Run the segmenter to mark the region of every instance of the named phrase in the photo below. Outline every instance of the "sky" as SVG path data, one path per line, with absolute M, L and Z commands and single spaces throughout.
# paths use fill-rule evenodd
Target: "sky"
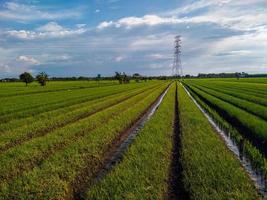
M 184 74 L 231 72 L 267 73 L 267 0 L 143 0 L 75 0 L 71 1 L 63 0 L 14 0 L 8 1 L 0 0 L 0 78 L 9 77 L 16 77 L 21 73 L 25 71 L 35 74 L 44 71 L 50 76 L 95 76 L 99 73 L 103 76 L 111 76 L 116 71 L 124 72 L 128 74 L 139 73 L 143 75 L 170 75 L 172 70 L 174 41 L 175 35 L 181 35 L 182 43 L 181 52 L 182 65 Z

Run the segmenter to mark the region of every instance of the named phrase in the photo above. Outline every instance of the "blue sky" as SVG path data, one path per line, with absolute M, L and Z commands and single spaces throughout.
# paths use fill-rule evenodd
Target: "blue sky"
M 137 0 L 133 1 L 119 0 L 77 0 L 73 1 L 59 0 L 48 0 L 42 1 L 34 0 L 0 1 L 0 77 L 14 77 L 25 71 L 35 74 L 41 71 L 45 71 L 51 76 L 95 76 L 100 73 L 104 76 L 113 75 L 115 71 L 123 71 L 129 74 L 137 72 L 144 75 L 170 75 L 173 58 L 173 42 L 175 35 L 182 35 L 182 60 L 183 70 L 185 74 L 228 72 L 267 73 L 267 0 L 261 0 L 161 0 Z

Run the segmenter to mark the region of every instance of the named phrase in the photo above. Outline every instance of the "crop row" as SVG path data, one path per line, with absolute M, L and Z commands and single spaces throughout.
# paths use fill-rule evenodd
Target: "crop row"
M 110 85 L 114 85 L 118 84 L 118 81 L 102 81 L 98 82 L 94 81 L 53 81 L 48 83 L 46 87 L 43 88 L 39 86 L 39 84 L 35 82 L 27 86 L 26 88 L 24 83 L 18 82 L 20 83 L 0 83 L 0 98 L 2 97 L 17 96 L 41 93 L 51 92 L 67 90 L 86 89 L 84 88 L 101 87 Z
M 62 109 L 59 111 L 43 114 L 39 117 L 31 117 L 30 124 L 24 121 L 24 125 L 8 131 L 3 132 L 0 136 L 0 152 L 7 149 L 11 147 L 19 144 L 35 137 L 39 137 L 47 134 L 59 128 L 61 128 L 72 123 L 77 123 L 77 121 L 84 119 L 97 112 L 102 111 L 112 106 L 128 99 L 136 95 L 143 93 L 148 93 L 152 88 L 143 88 L 140 89 L 106 97 L 98 100 L 90 101 L 85 104 L 79 105 L 78 109 L 75 105 L 75 109 L 67 108 Z M 153 90 L 156 87 L 152 87 Z M 29 121 L 29 119 L 26 120 Z
M 254 170 L 259 174 L 266 179 L 267 175 L 267 160 L 263 154 L 256 147 L 252 145 L 250 141 L 246 140 L 239 132 L 236 128 L 232 126 L 232 124 L 227 121 L 223 118 L 223 116 L 218 113 L 204 102 L 196 95 L 194 93 L 190 93 L 198 103 L 205 111 L 216 123 L 224 132 L 228 134 L 228 138 L 229 136 L 239 148 L 241 160 L 243 156 L 244 156 L 249 159 L 253 169 Z
M 178 87 L 178 93 L 180 128 L 182 134 L 181 143 L 181 160 L 183 167 L 184 181 L 185 187 L 189 192 L 192 199 L 206 199 L 204 200 L 212 199 L 260 199 L 254 186 L 249 178 L 241 167 L 238 161 L 226 147 L 210 125 L 208 121 L 186 93 L 180 84 Z
M 19 171 L 16 169 L 15 171 L 7 169 L 12 166 L 15 168 L 27 168 L 27 163 L 32 164 L 40 162 L 38 159 L 43 159 L 42 155 L 47 154 L 55 149 L 61 148 L 71 142 L 75 138 L 82 137 L 90 131 L 99 126 L 104 122 L 119 113 L 126 109 L 129 104 L 139 101 L 151 92 L 149 91 L 138 95 L 118 104 L 110 107 L 102 112 L 96 113 L 75 123 L 69 124 L 64 127 L 55 130 L 41 137 L 32 138 L 32 140 L 27 141 L 21 145 L 16 146 L 13 148 L 0 155 L 1 164 L 6 165 L 0 168 L 2 178 L 6 177 L 7 179 L 12 174 L 16 175 Z
M 180 189 L 178 184 L 184 184 L 186 190 L 185 193 L 178 193 L 178 198 L 185 199 L 261 199 L 251 181 L 232 154 L 225 146 L 222 141 L 216 134 L 207 120 L 179 84 L 178 89 L 179 112 L 181 143 L 181 162 L 183 175 L 177 184 L 173 186 L 176 191 Z M 125 154 L 123 160 L 103 179 L 88 189 L 87 195 L 87 199 L 168 199 L 170 194 L 169 188 L 172 183 L 170 175 L 171 163 L 173 161 L 171 157 L 173 146 L 172 140 L 180 138 L 174 138 L 172 134 L 172 128 L 174 116 L 174 87 L 172 87 L 155 114 L 140 132 L 134 142 Z
M 267 131 L 267 123 L 266 121 L 251 114 L 237 107 L 218 98 L 204 92 L 193 86 L 189 85 L 187 85 L 188 89 L 190 89 L 190 91 L 196 95 L 209 106 L 213 109 L 217 111 L 219 114 L 225 118 L 225 120 L 232 124 L 232 126 L 236 128 L 243 136 L 247 138 L 258 148 L 265 154 L 266 152 L 265 142 L 262 142 L 267 140 L 266 129 Z
M 252 93 L 241 91 L 237 89 L 227 88 L 227 90 L 224 86 L 220 87 L 213 84 L 204 84 L 198 83 L 196 84 L 192 84 L 195 85 L 201 86 L 203 87 L 214 90 L 215 91 L 223 92 L 224 93 L 232 96 L 235 97 L 252 102 L 253 102 L 260 105 L 267 106 L 267 99 L 263 97 L 259 97 Z M 191 84 L 190 81 L 189 84 Z
M 32 116 L 16 119 L 14 119 L 8 122 L 0 124 L 0 132 L 1 134 L 5 132 L 15 130 L 13 129 L 18 129 L 24 126 L 28 126 L 29 130 L 32 131 L 28 124 L 36 123 L 40 120 L 40 123 L 46 124 L 46 122 L 53 121 L 52 119 L 56 120 L 55 117 L 59 117 L 63 115 L 63 114 L 67 116 L 69 115 L 67 114 L 75 111 L 79 112 L 78 110 L 88 107 L 90 105 L 103 101 L 107 99 L 112 99 L 116 96 L 118 97 L 125 94 L 126 90 L 116 90 L 112 92 L 113 93 L 107 92 L 102 94 L 102 97 L 99 97 L 102 92 L 100 90 L 99 94 L 93 95 L 91 96 L 91 100 L 86 101 L 81 103 L 75 103 L 75 104 L 64 107 L 60 107 L 50 111 L 42 112 Z M 140 91 L 144 91 L 149 88 L 158 87 L 160 84 L 156 85 L 153 85 L 145 86 L 138 88 L 129 88 L 127 91 L 128 94 L 126 96 L 134 93 Z M 36 126 L 40 125 L 41 124 L 36 124 Z
M 16 98 L 2 99 L 3 103 L 1 101 L 0 112 L 1 116 L 0 117 L 0 122 L 7 122 L 14 119 L 21 118 L 34 115 L 64 107 L 70 106 L 72 105 L 81 103 L 98 98 L 101 98 L 108 95 L 115 94 L 122 91 L 127 91 L 136 88 L 144 86 L 150 84 L 130 84 L 125 86 L 110 86 L 98 88 L 82 89 L 84 90 L 67 91 L 45 94 L 46 93 L 33 96 L 22 98 Z
M 219 91 L 215 91 L 211 89 L 200 86 L 193 84 L 189 84 L 207 93 L 224 101 L 234 105 L 248 112 L 264 119 L 267 120 L 267 108 L 264 106 L 256 104 L 252 102 L 235 97 L 232 96 Z
M 87 199 L 162 199 L 167 196 L 168 188 L 169 169 L 171 162 L 172 145 L 174 112 L 175 90 L 175 84 L 172 85 L 164 98 L 158 109 L 149 121 L 145 125 L 143 129 L 139 133 L 133 144 L 130 147 L 125 154 L 122 162 L 117 165 L 115 169 L 110 172 L 102 181 L 98 183 L 88 190 L 87 195 Z
M 190 83 L 195 83 L 199 85 L 204 85 L 212 87 L 225 89 L 236 90 L 240 91 L 240 92 L 252 94 L 256 96 L 262 97 L 262 98 L 266 97 L 267 93 L 267 85 L 265 84 L 248 83 L 240 82 L 242 83 L 234 82 L 220 81 L 212 80 L 214 81 L 204 80 L 195 80 L 191 79 L 189 80 L 185 80 Z
M 119 138 L 121 132 L 131 125 L 140 116 L 162 91 L 166 85 L 158 89 L 137 95 L 102 112 L 99 112 L 87 118 L 58 130 L 52 134 L 42 137 L 34 139 L 8 151 L 0 157 L 1 162 L 1 178 L 0 191 L 1 196 L 8 198 L 21 197 L 19 198 L 55 199 L 61 199 L 72 195 L 75 187 L 80 185 L 72 183 L 76 181 L 82 179 L 85 172 L 89 179 L 102 163 L 106 153 L 112 145 L 113 141 Z

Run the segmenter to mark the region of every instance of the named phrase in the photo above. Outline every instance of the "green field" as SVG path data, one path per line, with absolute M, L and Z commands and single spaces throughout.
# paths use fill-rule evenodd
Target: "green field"
M 267 79 L 254 79 L 193 79 L 158 81 L 154 80 L 145 82 L 125 84 L 119 84 L 115 81 L 52 81 L 45 87 L 41 87 L 34 83 L 27 87 L 22 83 L 0 83 L 0 199 L 188 199 L 262 199 L 252 181 L 238 160 L 226 146 L 224 142 L 186 92 L 185 87 L 207 113 L 222 127 L 231 132 L 237 144 L 244 145 L 245 152 L 252 161 L 253 166 L 267 173 L 266 151 L 267 129 Z M 168 91 L 153 115 L 137 131 L 137 136 L 122 154 L 120 161 L 107 171 L 103 177 L 97 178 L 108 162 L 115 155 L 116 151 L 142 120 L 146 118 L 147 114 L 164 93 Z

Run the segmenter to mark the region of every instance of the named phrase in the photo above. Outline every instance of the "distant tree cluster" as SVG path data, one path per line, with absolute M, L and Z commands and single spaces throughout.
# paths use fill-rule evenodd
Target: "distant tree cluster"
M 115 71 L 115 75 L 114 78 L 119 81 L 120 84 L 125 84 L 130 82 L 130 78 L 127 74 L 123 72 L 124 73 L 116 72 Z
M 25 73 L 22 73 L 19 77 L 20 80 L 26 84 L 27 87 L 28 85 L 28 84 L 34 81 L 34 77 L 29 73 L 27 72 L 23 72 Z M 36 80 L 41 86 L 45 86 L 47 82 L 49 79 L 48 80 L 48 75 L 44 72 L 39 73 L 36 77 Z

